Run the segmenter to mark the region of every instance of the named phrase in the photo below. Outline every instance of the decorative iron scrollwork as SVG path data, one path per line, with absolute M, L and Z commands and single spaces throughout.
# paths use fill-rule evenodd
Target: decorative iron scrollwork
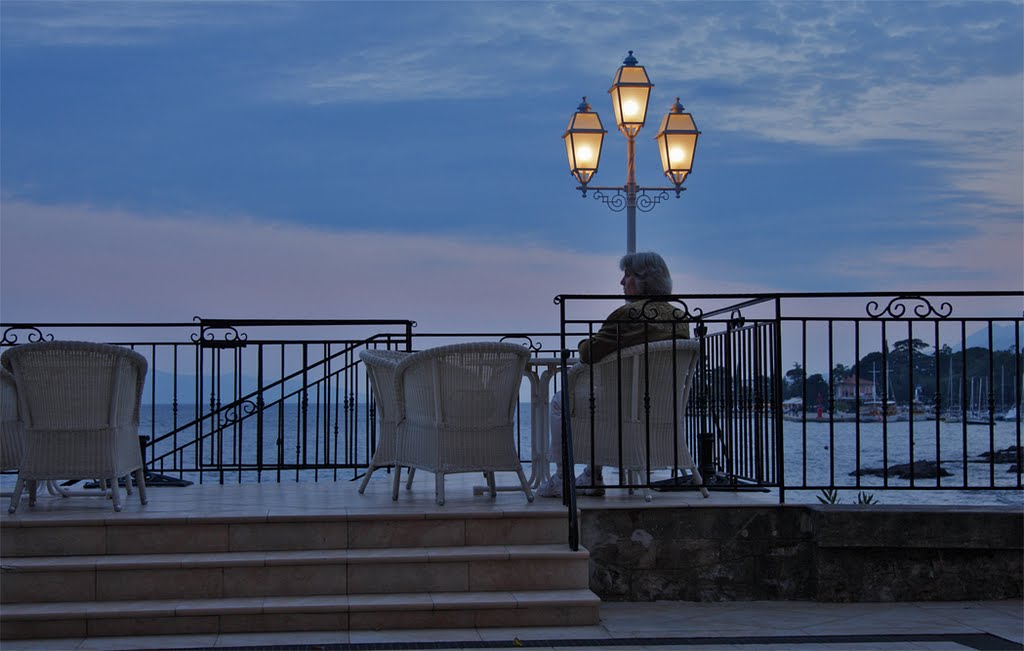
M 241 348 L 246 346 L 247 334 L 239 332 L 234 326 L 227 325 L 223 325 L 212 326 L 204 325 L 198 316 L 193 319 L 200 321 L 200 332 L 191 334 L 192 341 L 198 343 L 201 348 Z M 217 332 L 220 331 L 222 339 L 217 339 Z
M 669 198 L 668 192 L 663 190 L 654 195 L 650 195 L 645 191 L 641 190 L 637 197 L 637 209 L 643 212 L 649 212 L 661 202 Z
M 659 315 L 657 305 L 648 300 L 636 301 L 629 304 L 627 312 L 627 316 L 630 321 L 653 321 L 659 319 Z
M 933 316 L 943 319 L 947 318 L 954 312 L 949 302 L 942 302 L 937 310 L 929 300 L 922 296 L 897 296 L 889 301 L 885 307 L 880 309 L 880 304 L 872 299 L 866 306 L 866 312 L 870 318 L 885 318 L 886 316 L 897 319 L 903 318 L 907 311 L 907 302 L 914 301 L 919 302 L 912 307 L 914 314 L 919 318 L 925 318 Z
M 523 347 L 533 352 L 538 352 L 542 349 L 542 345 L 538 342 L 535 343 L 531 337 L 527 335 L 507 335 L 501 337 L 499 341 L 504 342 L 513 339 L 519 339 L 526 340 L 521 343 Z
M 656 206 L 670 197 L 668 191 L 663 189 L 656 189 L 650 190 L 639 188 L 636 195 L 636 208 L 643 212 L 650 212 Z M 622 212 L 627 206 L 627 198 L 623 190 L 615 189 L 613 194 L 606 194 L 605 189 L 593 189 L 593 198 L 602 202 L 610 209 L 615 212 Z
M 601 201 L 610 209 L 615 212 L 620 212 L 624 210 L 626 206 L 626 200 L 621 191 L 617 190 L 614 195 L 610 196 L 606 194 L 601 190 L 596 190 L 593 195 L 595 199 Z
M 673 309 L 673 319 L 680 321 L 691 321 L 695 320 L 699 321 L 703 318 L 704 312 L 701 308 L 695 307 L 691 309 L 687 303 L 680 299 L 674 299 L 670 302 L 680 305 Z
M 26 338 L 28 343 L 35 343 L 45 341 L 54 341 L 54 334 L 44 334 L 38 327 L 24 326 L 10 326 L 4 332 L 0 344 L 5 345 L 13 345 L 17 343 L 20 336 L 13 331 L 27 331 Z
M 678 303 L 680 307 L 672 306 L 671 316 L 660 313 L 658 305 L 663 302 L 653 299 L 645 299 L 630 303 L 627 312 L 628 321 L 659 321 L 663 322 L 669 320 L 679 322 L 698 320 L 703 316 L 703 312 L 699 307 L 691 310 L 687 304 L 680 300 L 673 300 L 674 303 Z
M 254 413 L 258 410 L 258 405 L 250 400 L 245 400 L 234 404 L 225 409 L 220 420 L 220 427 L 226 427 L 235 424 L 244 418 Z
M 728 330 L 735 330 L 743 327 L 745 323 L 745 319 L 740 310 L 732 310 L 727 326 Z

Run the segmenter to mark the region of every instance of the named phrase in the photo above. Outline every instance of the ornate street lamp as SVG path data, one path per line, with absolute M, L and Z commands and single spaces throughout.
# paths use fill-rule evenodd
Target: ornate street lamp
M 609 92 L 612 101 L 617 128 L 627 137 L 627 176 L 625 185 L 620 187 L 587 186 L 597 169 L 605 132 L 598 116 L 584 100 L 570 120 L 569 127 L 563 136 L 565 141 L 570 170 L 580 184 L 577 188 L 585 198 L 589 190 L 594 190 L 594 196 L 616 212 L 626 209 L 627 223 L 627 253 L 636 252 L 635 235 L 636 209 L 647 212 L 674 192 L 677 199 L 685 189 L 682 184 L 686 177 L 691 173 L 697 138 L 700 134 L 690 114 L 684 112 L 678 98 L 670 111 L 665 117 L 656 138 L 664 172 L 674 187 L 639 187 L 635 180 L 635 137 L 645 123 L 652 84 L 645 69 L 630 52 L 617 72 Z M 604 194 L 614 190 L 614 195 Z
M 606 133 L 597 114 L 591 111 L 591 107 L 584 95 L 583 100 L 571 118 L 563 138 L 565 142 L 571 172 L 584 188 L 597 170 L 604 137 Z
M 616 73 L 614 81 L 609 91 L 612 101 L 617 126 L 623 134 L 632 139 L 644 125 L 652 85 L 643 66 L 639 65 L 631 50 L 628 55 Z
M 664 173 L 673 183 L 679 191 L 683 182 L 692 169 L 693 158 L 695 151 L 697 139 L 700 133 L 697 129 L 692 117 L 689 113 L 684 113 L 684 108 L 677 97 L 675 103 L 670 111 L 663 120 L 658 133 L 655 138 L 658 143 Z

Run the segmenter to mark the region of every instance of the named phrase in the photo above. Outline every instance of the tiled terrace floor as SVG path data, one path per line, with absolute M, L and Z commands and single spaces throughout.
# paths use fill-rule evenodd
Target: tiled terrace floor
M 824 650 L 973 649 L 1024 648 L 1024 607 L 1020 601 L 993 602 L 865 603 L 765 602 L 693 603 L 689 602 L 607 603 L 601 606 L 601 623 L 590 627 L 553 628 L 362 631 L 33 640 L 3 642 L 3 651 L 42 650 L 272 648 L 285 650 L 340 649 L 606 648 L 613 649 L 726 649 L 752 651 L 775 649 Z M 237 517 L 264 517 L 270 514 L 434 509 L 432 474 L 420 473 L 411 492 L 403 490 L 397 504 L 390 499 L 390 476 L 378 471 L 364 495 L 357 494 L 357 482 L 281 483 L 234 485 L 203 484 L 184 488 L 151 488 L 149 505 L 142 507 L 135 496 L 126 499 L 123 514 L 157 518 L 169 515 L 217 513 Z M 560 500 L 539 498 L 529 505 L 521 492 L 501 492 L 493 502 L 487 495 L 474 495 L 471 486 L 480 483 L 480 476 L 466 475 L 449 478 L 445 510 L 563 509 Z M 95 498 L 63 499 L 42 495 L 33 510 L 24 501 L 14 517 L 0 512 L 0 523 L 13 519 L 117 517 L 106 500 Z M 706 503 L 697 492 L 657 493 L 650 508 L 700 503 L 724 505 L 777 502 L 777 498 L 767 494 L 714 492 Z M 580 507 L 599 504 L 604 507 L 644 505 L 642 496 L 611 490 L 605 498 L 580 498 Z

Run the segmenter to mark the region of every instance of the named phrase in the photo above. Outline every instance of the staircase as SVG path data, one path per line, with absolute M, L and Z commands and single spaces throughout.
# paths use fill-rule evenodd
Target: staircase
M 588 551 L 568 549 L 564 511 L 458 512 L 439 509 L 425 513 L 328 513 L 257 516 L 148 516 L 112 513 L 71 519 L 25 518 L 4 522 L 0 530 L 2 574 L 0 582 L 0 639 L 286 631 L 587 625 L 597 624 L 599 599 L 588 587 Z

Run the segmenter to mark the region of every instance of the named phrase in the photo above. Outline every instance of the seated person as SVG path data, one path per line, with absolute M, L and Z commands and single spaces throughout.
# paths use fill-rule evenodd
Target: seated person
M 595 364 L 619 349 L 649 342 L 689 337 L 688 323 L 677 321 L 678 309 L 666 302 L 644 298 L 672 294 L 672 279 L 664 259 L 654 251 L 626 254 L 618 263 L 623 274 L 621 282 L 627 303 L 613 311 L 606 319 L 597 333 L 580 342 L 578 349 L 581 363 Z M 538 487 L 537 494 L 544 497 L 562 497 L 561 444 L 561 392 L 556 392 L 552 398 L 549 407 L 551 435 L 550 455 L 558 467 L 557 472 Z M 581 494 L 597 496 L 604 495 L 602 468 L 596 465 L 593 472 L 588 466 L 575 481 L 577 486 L 589 486 L 593 484 L 595 488 L 581 489 Z

